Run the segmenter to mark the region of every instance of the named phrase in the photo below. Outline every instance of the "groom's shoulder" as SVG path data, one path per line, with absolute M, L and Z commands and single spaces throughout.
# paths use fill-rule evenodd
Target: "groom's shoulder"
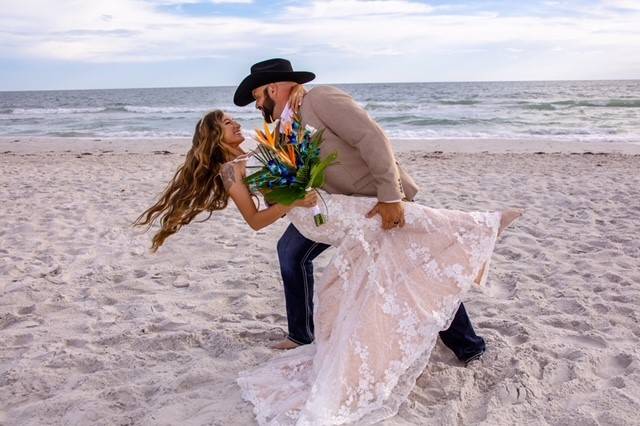
M 350 95 L 338 88 L 328 85 L 323 85 L 319 86 L 316 86 L 310 89 L 305 96 L 305 102 L 311 110 L 321 111 L 325 111 L 334 109 L 336 105 L 340 104 L 344 105 L 353 103 L 353 101 Z
M 346 96 L 350 97 L 350 95 L 342 90 L 334 86 L 326 85 L 322 85 L 318 86 L 315 86 L 309 90 L 306 96 L 309 96 L 312 100 L 324 97 L 331 96 Z

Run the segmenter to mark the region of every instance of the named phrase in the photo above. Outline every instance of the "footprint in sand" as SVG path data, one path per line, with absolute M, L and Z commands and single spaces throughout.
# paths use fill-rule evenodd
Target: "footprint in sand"
M 569 298 L 562 298 L 554 300 L 554 306 L 562 312 L 567 314 L 578 315 L 583 315 L 587 313 L 586 309 L 582 303 L 575 299 Z
M 198 348 L 202 346 L 198 336 L 193 333 L 181 332 L 165 332 L 147 336 L 147 337 L 140 336 L 132 342 L 132 349 L 143 352 L 149 351 L 156 352 L 166 351 L 175 352 L 189 351 L 192 348 Z
M 65 342 L 66 346 L 76 348 L 80 348 L 84 347 L 87 343 L 87 341 L 82 339 L 66 339 Z
M 628 367 L 630 366 L 634 359 L 630 354 L 619 354 L 614 356 L 607 356 L 599 363 L 595 372 L 600 377 L 606 379 L 613 378 L 623 374 Z
M 200 268 L 205 270 L 208 271 L 214 271 L 224 269 L 226 266 L 226 262 L 222 261 L 214 262 L 216 261 L 200 266 Z
M 623 279 L 621 276 L 613 273 L 606 273 L 601 277 L 607 281 L 615 283 L 619 283 L 624 280 Z
M 623 377 L 619 376 L 617 376 L 609 380 L 609 384 L 614 387 L 618 389 L 622 389 L 626 387 L 626 383 Z
M 112 306 L 118 303 L 118 301 L 117 299 L 106 296 L 105 295 L 102 299 L 102 305 L 111 306 Z
M 280 328 L 272 328 L 268 330 L 260 329 L 253 329 L 245 330 L 241 331 L 238 335 L 243 338 L 247 338 L 251 340 L 264 341 L 277 341 L 281 340 L 283 336 L 284 330 Z
M 275 323 L 284 321 L 287 318 L 283 315 L 279 314 L 270 313 L 268 314 L 258 314 L 254 317 L 259 320 L 271 323 Z
M 496 249 L 496 253 L 500 254 L 500 255 L 505 257 L 510 261 L 517 261 L 522 258 L 522 254 L 512 249 L 507 247 L 508 248 L 500 248 Z
M 7 328 L 23 320 L 19 317 L 11 313 L 7 313 L 5 314 L 0 316 L 0 330 L 6 329 Z
M 489 285 L 487 285 L 486 292 L 491 296 L 495 298 L 507 299 L 507 300 L 511 299 L 515 295 L 516 289 L 519 279 L 519 275 L 516 273 L 507 273 L 503 275 L 498 277 L 496 279 L 491 281 Z
M 22 334 L 20 335 L 14 336 L 13 340 L 13 344 L 16 346 L 23 346 L 28 344 L 32 342 L 33 340 L 33 335 L 31 334 Z
M 535 397 L 534 393 L 528 388 L 522 384 L 508 381 L 497 388 L 495 397 L 500 401 L 501 406 L 509 404 L 522 404 Z
M 481 322 L 477 325 L 481 328 L 495 329 L 507 342 L 513 345 L 520 345 L 529 341 L 529 333 L 525 327 L 518 323 L 501 319 L 494 320 L 489 320 Z
M 36 309 L 35 305 L 31 305 L 19 309 L 18 312 L 20 315 L 24 315 L 33 313 Z
M 519 345 L 525 343 L 529 341 L 529 337 L 525 335 L 515 335 L 514 336 L 510 336 L 507 340 L 513 345 Z
M 579 335 L 575 336 L 564 336 L 563 339 L 573 342 L 581 346 L 587 347 L 598 348 L 602 349 L 608 347 L 606 340 L 599 336 L 587 335 Z
M 575 374 L 570 365 L 564 360 L 554 360 L 548 364 L 543 367 L 542 376 L 543 380 L 553 385 L 558 385 L 569 381 L 575 379 Z
M 134 270 L 133 273 L 135 278 L 142 278 L 146 276 L 147 274 L 147 272 L 143 270 Z
M 601 303 L 597 303 L 591 306 L 597 313 L 601 314 L 605 314 L 609 312 L 610 310 L 610 308 L 608 306 Z

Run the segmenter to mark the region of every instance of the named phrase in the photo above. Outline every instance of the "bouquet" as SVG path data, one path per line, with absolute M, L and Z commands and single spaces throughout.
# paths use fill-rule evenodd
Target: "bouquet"
M 324 158 L 320 159 L 320 146 L 323 140 L 323 130 L 316 130 L 309 126 L 302 126 L 299 115 L 289 114 L 288 118 L 283 112 L 283 117 L 278 125 L 272 132 L 265 122 L 264 130 L 256 129 L 258 146 L 253 155 L 262 165 L 260 169 L 245 178 L 245 182 L 252 191 L 260 191 L 268 203 L 290 205 L 296 201 L 305 198 L 307 191 L 321 187 L 324 183 L 326 168 L 335 163 L 338 155 L 334 152 Z M 319 226 L 327 221 L 317 205 L 313 210 L 315 225 Z

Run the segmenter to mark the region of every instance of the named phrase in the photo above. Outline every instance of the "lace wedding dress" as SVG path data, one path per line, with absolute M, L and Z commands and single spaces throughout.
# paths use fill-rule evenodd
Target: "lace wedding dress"
M 448 327 L 459 305 L 461 296 L 475 283 L 484 283 L 499 228 L 501 214 L 432 209 L 415 203 L 404 203 L 406 226 L 383 232 L 379 219 L 366 219 L 365 215 L 376 203 L 375 198 L 325 195 L 329 213 L 327 223 L 316 228 L 309 209 L 295 208 L 287 216 L 307 238 L 334 246 L 336 250 L 333 258 L 316 284 L 314 299 L 315 342 L 283 353 L 262 365 L 241 375 L 238 380 L 244 398 L 254 404 L 259 425 L 310 425 L 373 424 L 396 414 L 402 402 L 406 400 L 418 376 L 424 371 L 439 332 Z

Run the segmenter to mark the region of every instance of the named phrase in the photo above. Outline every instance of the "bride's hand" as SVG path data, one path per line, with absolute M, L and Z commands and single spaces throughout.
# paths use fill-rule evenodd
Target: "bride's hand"
M 299 84 L 293 88 L 289 96 L 289 104 L 295 114 L 297 114 L 302 103 L 303 98 L 306 92 L 303 85 Z
M 297 200 L 297 201 L 293 203 L 293 207 L 299 207 L 310 208 L 318 204 L 318 196 L 317 191 L 313 190 L 309 192 L 308 192 L 304 199 L 300 200 Z

